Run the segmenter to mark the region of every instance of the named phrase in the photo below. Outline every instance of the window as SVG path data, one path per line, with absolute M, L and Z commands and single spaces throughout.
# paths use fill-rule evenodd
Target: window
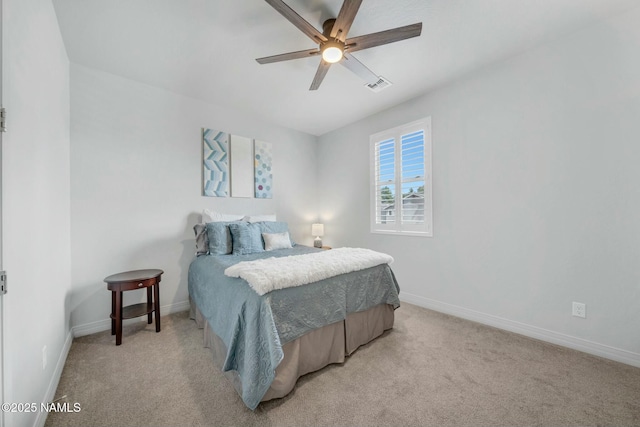
M 432 223 L 431 118 L 427 118 L 372 135 L 370 139 L 371 171 L 371 232 L 407 235 L 432 236 Z

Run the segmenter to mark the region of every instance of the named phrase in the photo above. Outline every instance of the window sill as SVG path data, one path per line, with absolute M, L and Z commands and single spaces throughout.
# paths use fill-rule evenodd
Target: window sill
M 427 237 L 433 237 L 433 233 L 429 231 L 422 232 L 414 231 L 398 231 L 392 230 L 394 231 L 386 230 L 371 230 L 370 232 L 373 234 L 396 235 L 394 236 L 404 236 Z

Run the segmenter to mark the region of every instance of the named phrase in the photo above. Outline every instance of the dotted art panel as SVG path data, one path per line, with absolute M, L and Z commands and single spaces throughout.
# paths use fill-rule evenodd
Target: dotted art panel
M 254 165 L 255 193 L 255 198 L 267 198 L 269 199 L 273 197 L 272 184 L 272 144 L 264 141 L 254 140 Z

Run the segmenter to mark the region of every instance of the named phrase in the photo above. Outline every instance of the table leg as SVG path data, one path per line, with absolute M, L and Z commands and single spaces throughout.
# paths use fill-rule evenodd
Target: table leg
M 112 290 L 112 300 L 111 321 L 111 335 L 115 335 L 116 333 L 115 314 L 116 316 L 116 292 Z
M 147 287 L 147 304 L 151 304 L 152 302 L 152 291 L 151 287 Z M 148 312 L 148 324 L 151 324 L 152 322 L 152 314 L 154 314 L 150 312 L 149 314 Z
M 161 328 L 161 324 L 160 321 L 161 317 L 160 312 L 160 308 L 159 287 L 159 281 L 154 285 L 153 286 L 154 290 L 155 316 L 156 328 L 156 332 L 160 332 Z
M 121 345 L 122 341 L 122 307 L 123 303 L 122 298 L 122 292 L 117 290 L 115 297 L 115 303 L 116 309 L 115 313 L 116 341 L 116 346 Z

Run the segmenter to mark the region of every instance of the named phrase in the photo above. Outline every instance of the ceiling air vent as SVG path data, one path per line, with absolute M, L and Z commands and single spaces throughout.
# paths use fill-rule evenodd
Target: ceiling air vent
M 379 92 L 388 87 L 392 85 L 392 83 L 380 75 L 379 78 L 377 82 L 364 85 L 374 92 Z

